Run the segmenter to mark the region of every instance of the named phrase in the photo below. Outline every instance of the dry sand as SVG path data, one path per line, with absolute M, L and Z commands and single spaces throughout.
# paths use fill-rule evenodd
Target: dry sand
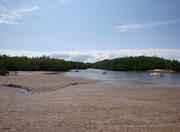
M 0 77 L 0 84 L 10 83 L 25 86 L 31 89 L 34 93 L 25 93 L 15 88 L 0 86 L 0 132 L 180 132 L 180 89 L 151 86 L 151 84 L 117 83 L 100 82 L 94 83 L 96 81 L 69 77 L 63 75 L 49 74 L 45 74 L 46 72 L 22 72 L 16 76 L 12 76 Z M 70 86 L 67 84 L 78 84 Z M 68 86 L 65 88 L 61 88 L 64 86 Z

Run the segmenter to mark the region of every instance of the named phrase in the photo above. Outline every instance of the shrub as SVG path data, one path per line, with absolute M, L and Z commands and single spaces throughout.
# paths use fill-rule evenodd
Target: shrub
M 9 72 L 6 68 L 2 67 L 0 67 L 0 75 L 3 76 L 10 74 L 9 73 Z

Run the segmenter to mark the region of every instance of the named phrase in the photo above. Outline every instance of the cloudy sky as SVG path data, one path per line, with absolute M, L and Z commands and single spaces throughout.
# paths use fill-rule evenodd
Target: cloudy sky
M 30 56 L 40 56 L 44 54 L 48 55 L 52 57 L 61 58 L 68 60 L 84 61 L 92 62 L 105 59 L 128 56 L 134 56 L 143 55 L 152 56 L 154 55 L 170 59 L 175 59 L 180 60 L 180 0 L 45 0 L 0 0 L 0 54 L 8 54 L 13 56 L 17 55 L 19 56 L 23 55 Z

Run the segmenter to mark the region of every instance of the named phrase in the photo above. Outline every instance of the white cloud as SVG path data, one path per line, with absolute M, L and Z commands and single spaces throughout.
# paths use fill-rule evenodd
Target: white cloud
M 115 28 L 122 32 L 132 31 L 135 30 L 143 28 L 149 28 L 162 25 L 170 24 L 179 23 L 179 21 L 158 21 L 160 22 L 156 22 L 141 24 L 130 24 L 118 26 Z
M 92 62 L 94 62 L 106 59 L 111 59 L 120 57 L 133 56 L 142 56 L 140 55 L 149 56 L 155 56 L 162 57 L 168 59 L 172 59 L 179 60 L 180 62 L 180 49 L 173 49 L 169 48 L 165 49 L 161 48 L 157 49 L 150 48 L 148 49 L 128 49 L 110 50 L 98 50 L 80 51 L 59 51 L 47 52 L 35 51 L 17 50 L 0 50 L 0 54 L 4 54 L 12 56 L 25 56 L 32 57 L 45 55 L 56 58 L 68 60 L 73 61 Z
M 0 10 L 0 23 L 5 24 L 19 24 L 18 20 L 22 19 L 23 18 L 25 14 L 30 13 L 31 13 L 35 12 L 39 10 L 39 7 L 37 6 L 34 6 L 30 7 L 24 7 L 12 9 L 2 8 Z

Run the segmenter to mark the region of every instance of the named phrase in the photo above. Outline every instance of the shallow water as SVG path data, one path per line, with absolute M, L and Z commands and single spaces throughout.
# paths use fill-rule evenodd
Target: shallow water
M 79 72 L 75 72 L 71 71 L 63 73 L 64 74 L 69 76 L 86 78 L 93 79 L 104 80 L 110 83 L 132 83 L 137 86 L 140 85 L 145 85 L 158 86 L 165 87 L 180 88 L 180 74 L 174 73 L 163 73 L 163 77 L 153 76 L 148 72 L 127 72 L 111 71 L 107 71 L 107 74 L 103 74 L 101 73 L 105 70 L 97 69 L 86 69 L 84 70 L 79 70 Z

